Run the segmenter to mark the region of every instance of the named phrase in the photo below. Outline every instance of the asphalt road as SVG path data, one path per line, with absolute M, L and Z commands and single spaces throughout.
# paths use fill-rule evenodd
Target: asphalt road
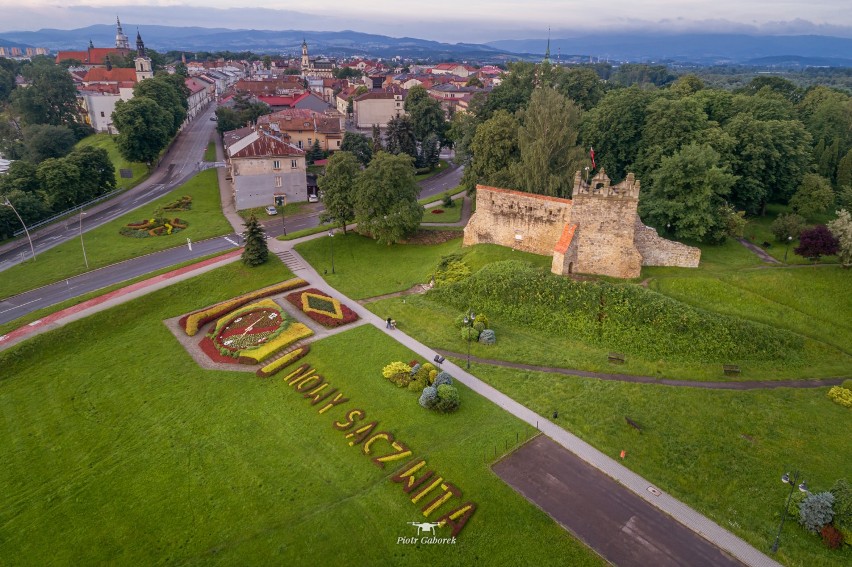
M 742 563 L 731 557 L 712 544 L 544 435 L 540 435 L 492 467 L 495 473 L 525 497 L 531 501 L 611 563 L 620 567 L 670 566 L 711 567 L 742 567 Z
M 158 198 L 185 182 L 201 168 L 204 152 L 215 128 L 215 122 L 209 119 L 215 111 L 215 105 L 211 105 L 181 132 L 152 175 L 134 188 L 104 202 L 97 204 L 85 211 L 82 217 L 75 215 L 63 221 L 52 224 L 31 234 L 38 262 L 38 254 L 73 238 L 78 238 L 81 232 L 87 232 Z M 25 237 L 0 248 L 0 272 L 31 257 L 30 245 Z

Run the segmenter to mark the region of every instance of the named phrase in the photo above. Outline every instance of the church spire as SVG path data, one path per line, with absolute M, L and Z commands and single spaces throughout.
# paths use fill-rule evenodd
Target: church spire
M 145 57 L 145 50 L 144 43 L 141 37 L 139 30 L 137 29 L 136 43 L 137 53 L 137 57 Z
M 116 29 L 115 44 L 116 48 L 121 49 L 130 49 L 129 44 L 127 36 L 123 32 L 119 17 L 117 15 L 116 22 L 117 22 Z
M 543 62 L 550 62 L 550 28 L 548 28 L 548 32 L 547 45 L 545 54 Z

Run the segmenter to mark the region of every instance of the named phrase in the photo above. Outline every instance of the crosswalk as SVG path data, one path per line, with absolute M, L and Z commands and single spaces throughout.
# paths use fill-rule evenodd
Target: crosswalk
M 275 254 L 287 268 L 294 272 L 300 270 L 305 269 L 305 266 L 301 259 L 290 250 L 286 250 L 281 252 L 276 252 Z

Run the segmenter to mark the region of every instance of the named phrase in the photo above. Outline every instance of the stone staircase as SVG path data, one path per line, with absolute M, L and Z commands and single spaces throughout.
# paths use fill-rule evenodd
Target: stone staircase
M 276 252 L 275 254 L 287 268 L 294 272 L 300 270 L 305 269 L 305 266 L 299 257 L 290 250 L 286 250 L 281 252 Z

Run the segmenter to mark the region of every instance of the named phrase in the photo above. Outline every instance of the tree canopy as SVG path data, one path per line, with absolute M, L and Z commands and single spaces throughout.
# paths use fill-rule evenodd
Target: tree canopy
M 128 101 L 118 101 L 113 115 L 113 124 L 119 132 L 116 141 L 121 155 L 131 161 L 152 163 L 157 157 L 166 146 L 170 138 L 170 133 L 174 123 L 174 115 L 160 106 L 153 100 L 147 97 L 137 96 Z
M 423 216 L 423 207 L 417 202 L 420 189 L 414 178 L 413 159 L 405 154 L 394 155 L 379 151 L 364 171 L 358 177 L 356 184 L 355 209 L 355 221 L 358 225 L 358 232 L 370 235 L 379 243 L 390 244 L 399 242 L 418 228 Z
M 347 151 L 341 150 L 333 154 L 329 159 L 323 176 L 319 178 L 318 185 L 322 192 L 322 200 L 325 210 L 321 215 L 320 220 L 324 223 L 333 223 L 343 228 L 345 234 L 347 224 L 352 222 L 355 217 L 355 201 L 356 181 L 361 170 L 360 165 L 355 155 Z

